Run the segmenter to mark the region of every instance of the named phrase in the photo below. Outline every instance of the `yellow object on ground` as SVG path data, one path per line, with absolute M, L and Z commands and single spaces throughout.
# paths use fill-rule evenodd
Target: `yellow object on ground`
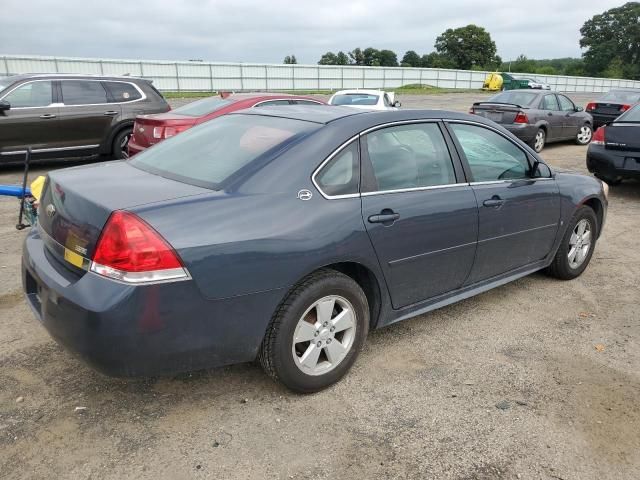
M 32 182 L 30 186 L 31 194 L 36 200 L 39 200 L 41 196 L 45 181 L 45 176 L 39 176 Z
M 490 91 L 501 91 L 503 84 L 503 78 L 499 73 L 495 72 L 488 75 L 485 80 L 482 89 Z

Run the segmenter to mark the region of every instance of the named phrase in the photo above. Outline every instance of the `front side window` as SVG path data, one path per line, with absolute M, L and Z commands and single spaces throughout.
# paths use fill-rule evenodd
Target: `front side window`
M 575 111 L 575 106 L 573 102 L 568 98 L 563 95 L 558 95 L 557 97 L 559 101 L 561 111 Z
M 329 196 L 352 194 L 358 193 L 359 185 L 359 158 L 357 142 L 354 141 L 331 159 L 320 171 L 315 178 L 318 185 L 325 194 Z
M 107 103 L 107 94 L 101 82 L 97 81 L 73 80 L 63 80 L 61 83 L 63 102 L 66 105 L 82 105 L 103 104 Z
M 382 191 L 426 187 L 450 184 L 455 183 L 455 172 L 447 146 L 437 123 L 423 123 L 390 127 L 375 131 L 367 135 L 365 141 L 368 157 L 372 166 L 374 179 L 376 184 L 373 190 Z
M 487 128 L 465 124 L 451 124 L 450 126 L 462 149 L 473 175 L 473 181 L 480 182 L 528 178 L 530 174 L 530 165 L 525 152 L 501 135 Z
M 103 82 L 104 85 L 109 92 L 114 102 L 118 103 L 134 101 L 143 97 L 135 86 L 129 83 L 121 82 Z
M 555 111 L 559 110 L 559 106 L 557 101 L 555 95 L 551 94 L 549 95 L 545 95 L 541 103 L 541 107 L 539 107 L 543 110 L 551 110 Z
M 232 114 L 216 118 L 166 140 L 135 156 L 130 162 L 134 166 L 146 171 L 189 184 L 215 189 L 223 188 L 224 183 L 245 167 L 277 154 L 296 140 L 318 129 L 320 125 L 316 123 L 298 120 L 257 115 Z
M 53 103 L 52 96 L 52 81 L 37 81 L 24 84 L 20 86 L 4 97 L 4 101 L 8 102 L 11 106 L 11 108 L 25 108 L 46 107 Z

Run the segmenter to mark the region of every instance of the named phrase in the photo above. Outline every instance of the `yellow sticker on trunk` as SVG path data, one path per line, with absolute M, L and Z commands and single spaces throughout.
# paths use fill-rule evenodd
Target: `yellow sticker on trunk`
M 64 258 L 66 261 L 79 268 L 83 267 L 84 258 L 80 255 L 66 248 L 64 250 Z

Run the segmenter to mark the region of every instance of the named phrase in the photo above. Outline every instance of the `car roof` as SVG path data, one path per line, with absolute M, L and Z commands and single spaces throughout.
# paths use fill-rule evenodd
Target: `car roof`
M 133 76 L 125 75 L 110 75 L 88 74 L 74 74 L 58 73 L 54 74 L 48 73 L 31 73 L 27 74 L 22 74 L 5 77 L 2 79 L 16 82 L 25 80 L 44 79 L 88 79 L 111 80 L 147 81 L 151 83 L 151 80 Z
M 386 92 L 380 90 L 364 89 L 350 89 L 346 90 L 342 90 L 338 91 L 333 95 L 348 94 L 359 94 L 376 95 L 380 95 L 386 93 Z

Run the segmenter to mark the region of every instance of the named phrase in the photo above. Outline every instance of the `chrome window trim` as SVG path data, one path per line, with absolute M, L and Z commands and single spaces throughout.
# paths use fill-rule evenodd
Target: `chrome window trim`
M 485 181 L 471 182 L 468 184 L 472 186 L 489 185 L 507 183 L 512 183 L 520 181 L 548 181 L 554 179 L 551 177 L 524 177 L 522 178 L 516 178 L 499 180 L 491 181 Z
M 249 108 L 253 108 L 261 106 L 270 103 L 276 102 L 285 101 L 289 102 L 292 99 L 286 98 L 277 98 L 273 99 L 269 99 L 261 101 Z M 276 106 L 287 106 L 285 105 L 273 105 Z M 287 105 L 291 106 L 291 102 Z
M 7 96 L 17 89 L 30 83 L 40 82 L 69 81 L 81 81 L 104 82 L 125 83 L 133 86 L 141 96 L 141 98 L 124 102 L 116 102 L 92 104 L 67 105 L 63 103 L 52 103 L 46 106 L 32 107 L 12 107 L 10 110 L 32 109 L 74 107 L 92 106 L 111 105 L 118 105 L 129 104 L 143 101 L 147 99 L 146 94 L 135 83 L 124 80 L 108 80 L 89 78 L 60 78 L 56 79 L 54 75 L 50 78 L 36 79 L 23 82 L 16 85 L 0 97 L 0 101 L 4 100 Z
M 436 185 L 420 187 L 414 187 L 402 189 L 386 190 L 377 191 L 371 192 L 367 192 L 361 193 L 361 197 L 369 196 L 389 194 L 420 191 L 433 190 L 452 188 L 456 187 L 469 186 L 469 183 L 457 183 L 453 184 L 448 184 Z
M 94 145 L 86 145 L 67 147 L 44 148 L 40 149 L 31 149 L 32 153 L 48 153 L 61 151 L 65 151 L 80 150 L 97 148 L 101 145 L 96 144 Z M 28 150 L 18 150 L 12 151 L 0 152 L 0 155 L 5 155 L 25 154 Z

